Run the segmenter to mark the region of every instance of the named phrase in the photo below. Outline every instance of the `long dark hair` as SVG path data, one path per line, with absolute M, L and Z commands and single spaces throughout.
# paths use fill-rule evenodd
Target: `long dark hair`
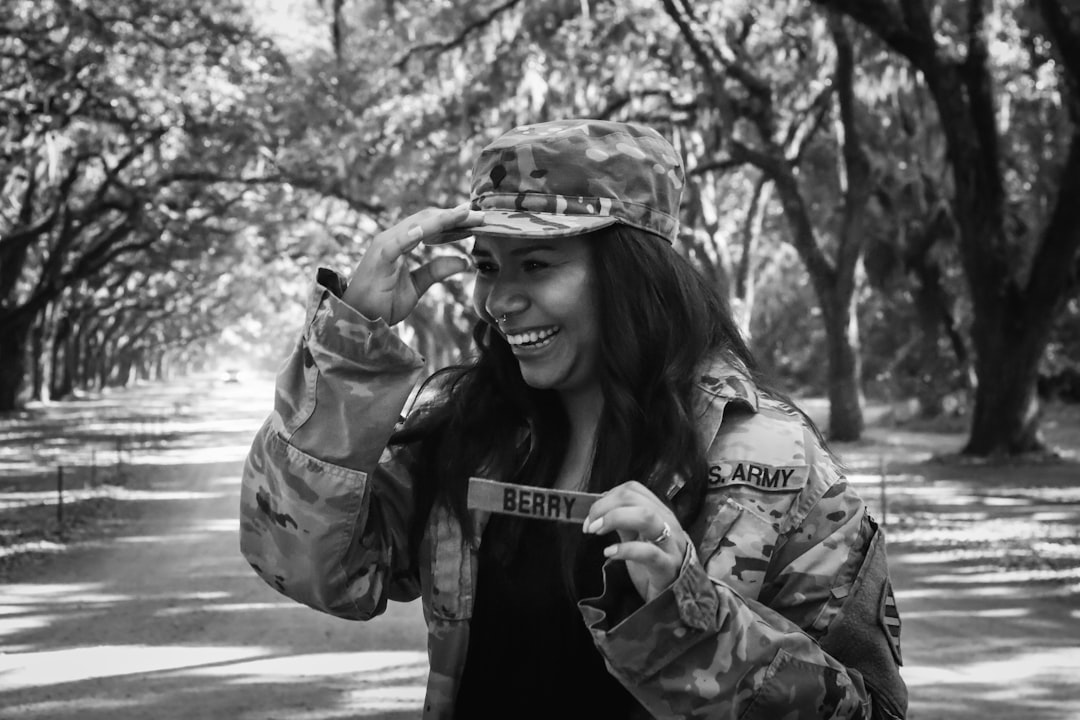
M 693 412 L 693 390 L 702 361 L 717 354 L 750 375 L 756 375 L 756 366 L 721 293 L 668 243 L 648 233 L 619 224 L 590 234 L 587 240 L 597 283 L 601 334 L 599 378 L 604 398 L 594 459 L 586 490 L 600 493 L 628 480 L 640 481 L 661 497 L 677 472 L 685 483 L 671 504 L 682 525 L 688 528 L 700 512 L 708 472 Z M 469 362 L 437 372 L 424 384 L 414 411 L 390 443 L 404 446 L 413 460 L 416 477 L 416 525 L 413 529 L 414 549 L 434 503 L 446 503 L 468 534 L 474 532 L 465 503 L 468 478 L 479 474 L 525 485 L 544 486 L 556 478 L 568 445 L 568 420 L 556 391 L 534 389 L 523 382 L 517 362 L 503 336 L 481 319 L 472 331 L 478 354 Z

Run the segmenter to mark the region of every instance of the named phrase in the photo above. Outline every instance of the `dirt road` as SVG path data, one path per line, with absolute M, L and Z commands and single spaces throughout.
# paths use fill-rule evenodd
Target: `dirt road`
M 2 589 L 0 639 L 7 654 L 0 657 L 0 717 L 16 719 L 161 720 L 354 717 L 361 708 L 382 712 L 417 706 L 426 669 L 418 607 L 398 607 L 385 622 L 363 626 L 329 618 L 279 597 L 256 579 L 237 551 L 237 462 L 191 467 L 192 472 L 153 483 L 145 519 L 116 539 L 76 550 L 45 565 L 24 580 Z
M 328 720 L 340 718 L 416 718 L 427 670 L 419 605 L 394 605 L 380 622 L 361 624 L 336 620 L 290 602 L 261 583 L 238 554 L 236 515 L 240 461 L 261 410 L 235 415 L 235 404 L 217 388 L 215 402 L 234 411 L 233 431 L 206 433 L 195 446 L 133 460 L 122 501 L 132 511 L 117 533 L 23 568 L 0 591 L 0 719 L 9 720 Z M 905 677 L 911 686 L 911 720 L 1077 720 L 1080 716 L 1080 560 L 1076 559 L 1077 485 L 1069 470 L 1051 471 L 1046 482 L 1057 491 L 1024 494 L 1005 487 L 972 492 L 965 478 L 932 482 L 917 475 L 898 475 L 888 501 L 898 601 L 904 620 Z M 877 497 L 872 467 L 876 449 L 852 448 L 855 481 L 864 483 L 867 497 Z M 1041 564 L 1018 560 L 1031 554 L 1001 552 L 1004 544 L 1019 542 L 1041 558 Z

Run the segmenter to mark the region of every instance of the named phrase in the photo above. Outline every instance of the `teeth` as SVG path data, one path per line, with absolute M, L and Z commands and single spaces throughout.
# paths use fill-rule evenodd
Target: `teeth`
M 559 332 L 557 328 L 549 328 L 537 331 L 530 331 L 525 333 L 511 334 L 506 336 L 507 342 L 513 346 L 531 345 L 544 342 Z

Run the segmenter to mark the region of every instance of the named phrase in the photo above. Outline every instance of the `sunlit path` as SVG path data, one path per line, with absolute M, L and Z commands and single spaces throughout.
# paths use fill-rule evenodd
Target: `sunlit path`
M 1028 477 L 1029 469 L 991 468 L 977 464 L 937 467 L 916 464 L 949 449 L 928 436 L 926 451 L 893 454 L 886 496 L 881 495 L 880 473 L 875 472 L 885 451 L 879 444 L 872 453 L 849 447 L 850 476 L 880 519 L 887 505 L 887 532 L 897 605 L 903 621 L 904 677 L 910 689 L 910 720 L 1014 720 L 1077 720 L 1080 716 L 1080 483 L 1075 465 L 1047 465 Z
M 0 511 L 56 503 L 49 472 L 10 480 L 41 462 L 88 462 L 94 442 L 108 449 L 117 437 L 132 438 L 122 455 L 123 483 L 71 483 L 66 503 L 95 498 L 111 502 L 110 535 L 65 550 L 63 544 L 42 542 L 33 550 L 51 557 L 0 588 L 0 719 L 5 720 L 398 720 L 418 717 L 427 670 L 420 605 L 391 605 L 385 617 L 371 623 L 352 623 L 331 618 L 290 601 L 259 581 L 238 553 L 237 510 L 241 460 L 272 399 L 272 385 L 262 380 L 235 385 L 196 381 L 165 388 L 139 388 L 92 401 L 97 418 L 80 403 L 58 404 L 43 417 L 5 425 L 0 450 Z M 887 513 L 883 513 L 879 466 L 888 441 L 843 448 L 851 477 L 878 517 L 886 516 L 897 599 L 903 618 L 904 676 L 911 690 L 911 720 L 1078 720 L 1080 714 L 1080 485 L 1069 466 L 1040 466 L 1036 481 L 1015 482 L 1009 472 L 972 465 L 943 468 L 917 464 L 947 448 L 940 438 L 910 436 L 889 461 Z M 51 439 L 35 446 L 37 464 L 26 453 L 35 432 Z M 103 473 L 116 457 L 98 454 Z M 20 551 L 9 543 L 0 553 Z
M 188 423 L 199 423 L 208 448 L 165 446 L 124 457 L 129 479 L 124 486 L 109 489 L 111 500 L 139 510 L 118 535 L 57 555 L 20 582 L 0 586 L 0 718 L 15 720 L 118 720 L 261 719 L 401 718 L 415 716 L 422 700 L 427 671 L 423 625 L 418 604 L 393 605 L 378 623 L 355 623 L 334 619 L 290 601 L 259 581 L 238 552 L 237 509 L 241 460 L 270 396 L 261 383 L 246 397 L 238 388 L 190 402 Z M 1 495 L 5 502 L 48 501 L 48 491 L 30 491 Z M 214 425 L 215 410 L 221 410 L 226 424 Z M 19 497 L 39 492 L 43 497 Z

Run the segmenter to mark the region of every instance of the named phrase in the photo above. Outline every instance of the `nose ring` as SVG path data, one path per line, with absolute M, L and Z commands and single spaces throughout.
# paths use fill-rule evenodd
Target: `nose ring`
M 508 318 L 508 314 L 504 313 L 497 317 L 497 323 L 504 323 L 506 322 Z

